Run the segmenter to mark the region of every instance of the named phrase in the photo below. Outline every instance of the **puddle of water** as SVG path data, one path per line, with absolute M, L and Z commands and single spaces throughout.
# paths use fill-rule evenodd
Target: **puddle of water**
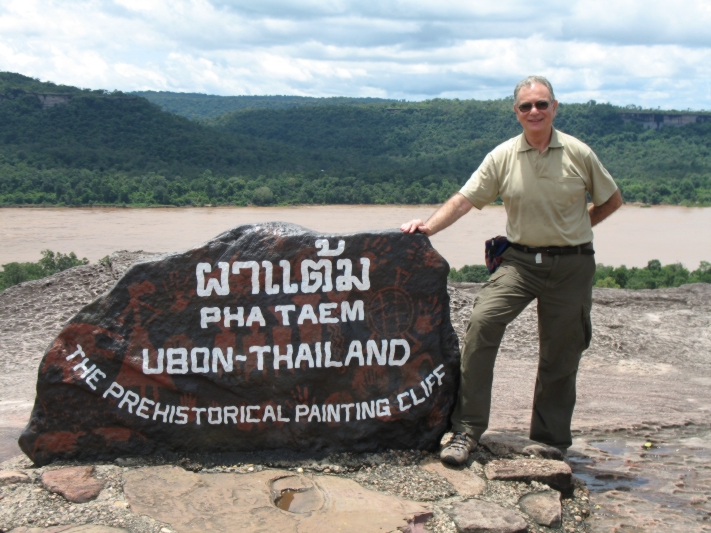
M 686 533 L 711 531 L 711 433 L 708 428 L 681 427 L 662 429 L 652 434 L 634 433 L 620 434 L 611 439 L 578 440 L 571 451 L 570 461 L 574 474 L 586 483 L 591 493 L 591 501 L 599 506 L 591 521 L 592 531 L 607 531 L 636 530 L 659 533 L 678 532 Z M 645 446 L 645 442 L 652 442 L 652 447 Z
M 295 490 L 288 489 L 283 491 L 281 495 L 276 499 L 275 503 L 278 508 L 289 512 L 294 501 L 295 497 L 299 492 Z

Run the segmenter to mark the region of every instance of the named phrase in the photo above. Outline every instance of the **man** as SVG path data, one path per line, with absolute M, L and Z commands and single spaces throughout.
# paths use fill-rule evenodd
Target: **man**
M 592 228 L 618 209 L 622 202 L 620 193 L 612 178 L 589 147 L 580 141 L 552 127 L 558 105 L 550 82 L 542 76 L 531 76 L 518 83 L 514 91 L 514 111 L 523 129 L 522 134 L 503 143 L 490 152 L 465 185 L 425 222 L 418 219 L 402 224 L 401 231 L 408 233 L 421 232 L 430 236 L 448 227 L 474 207 L 481 209 L 501 196 L 507 212 L 507 235 L 510 245 L 503 254 L 501 265 L 477 295 L 464 341 L 459 396 L 452 418 L 454 438 L 441 452 L 441 461 L 455 465 L 464 463 L 488 426 L 494 363 L 506 326 L 536 298 L 540 339 L 538 371 L 535 388 L 530 433 L 530 439 L 556 447 L 566 455 L 572 439 L 570 426 L 576 397 L 575 385 L 579 359 L 591 340 L 592 281 L 595 271 Z M 586 192 L 594 204 L 587 207 Z

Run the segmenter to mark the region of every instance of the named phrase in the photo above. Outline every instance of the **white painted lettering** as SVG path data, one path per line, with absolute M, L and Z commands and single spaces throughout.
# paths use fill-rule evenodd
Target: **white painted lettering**
M 116 382 L 112 382 L 108 389 L 104 393 L 101 397 L 106 398 L 109 394 L 113 396 L 118 399 L 122 397 L 124 393 L 124 388 L 120 384 Z
M 133 408 L 139 403 L 140 399 L 139 395 L 129 390 L 125 394 L 121 401 L 119 402 L 118 407 L 120 409 L 125 405 L 127 405 L 127 409 L 129 413 L 133 413 Z
M 235 406 L 224 406 L 223 411 L 224 412 L 223 417 L 225 424 L 231 419 L 233 424 L 237 424 L 237 416 L 240 410 Z
M 83 370 L 80 376 L 80 379 L 84 379 L 88 375 L 95 369 L 96 369 L 96 365 L 94 363 L 91 367 L 87 366 L 90 361 L 87 357 L 82 362 L 74 366 L 72 370 L 76 371 L 79 369 Z
M 264 414 L 262 418 L 262 422 L 266 422 L 267 418 L 271 418 L 274 423 L 276 420 L 276 416 L 274 412 L 273 406 L 269 405 L 266 405 L 264 410 Z
M 344 363 L 337 361 L 331 361 L 331 342 L 324 342 L 325 362 L 325 368 L 334 367 L 342 367 Z M 317 350 L 318 348 L 318 343 L 317 344 Z M 321 365 L 316 365 L 319 366 Z
M 400 411 L 405 411 L 411 408 L 413 406 L 410 404 L 405 405 L 403 398 L 407 397 L 409 396 L 409 392 L 400 393 L 397 397 L 398 402 Z
M 346 422 L 350 421 L 350 409 L 356 405 L 354 404 L 341 404 L 341 408 L 345 410 L 345 420 Z
M 196 424 L 199 425 L 201 424 L 201 413 L 206 411 L 206 408 L 203 408 L 193 407 L 190 409 L 196 413 Z
M 302 325 L 306 319 L 311 320 L 313 324 L 318 324 L 318 319 L 314 311 L 313 307 L 309 304 L 305 304 L 301 309 L 301 311 L 297 320 L 297 325 Z
M 227 355 L 225 356 L 221 348 L 216 347 L 212 349 L 212 372 L 217 374 L 218 370 L 218 361 L 222 366 L 223 370 L 226 372 L 233 372 L 233 347 L 227 347 L 226 349 Z
M 323 259 L 317 262 L 307 259 L 301 263 L 302 280 L 301 287 L 302 293 L 315 293 L 320 287 L 324 293 L 333 290 L 332 281 L 332 264 L 330 260 Z M 321 273 L 320 269 L 324 269 L 324 273 Z
M 281 313 L 282 317 L 282 326 L 290 326 L 289 316 L 288 312 L 295 312 L 296 308 L 295 305 L 279 305 L 275 307 L 275 312 Z
M 416 395 L 414 389 L 410 389 L 410 395 L 415 406 L 420 404 L 424 402 L 426 398 L 419 399 Z
M 186 406 L 181 406 L 176 408 L 175 415 L 180 418 L 175 420 L 175 424 L 182 425 L 187 424 L 189 419 L 187 413 L 190 409 Z M 171 408 L 171 422 L 173 422 L 172 418 L 173 416 Z
M 348 367 L 352 358 L 357 358 L 360 366 L 364 366 L 365 363 L 363 353 L 362 347 L 362 343 L 357 340 L 353 340 L 350 344 L 349 348 L 344 365 Z
M 191 349 L 191 371 L 194 373 L 205 373 L 209 372 L 210 368 L 210 352 L 209 348 L 203 347 L 196 347 Z M 202 354 L 202 365 L 198 365 L 198 358 L 199 354 Z
M 337 256 L 342 254 L 345 249 L 345 240 L 338 240 L 338 247 L 334 250 L 329 249 L 329 243 L 327 239 L 319 239 L 315 241 L 315 248 L 320 249 L 317 253 L 317 256 Z
M 232 268 L 232 274 L 239 274 L 242 269 L 247 269 L 251 268 L 252 270 L 251 283 L 252 281 L 252 294 L 259 294 L 260 290 L 259 277 L 259 264 L 255 261 L 247 261 L 243 262 L 237 262 L 233 263 Z
M 302 343 L 299 345 L 297 357 L 294 363 L 295 368 L 300 368 L 302 362 L 308 362 L 308 368 L 314 368 L 314 362 L 309 344 Z
M 438 385 L 442 385 L 442 379 L 446 373 L 442 372 L 438 372 L 443 369 L 443 364 L 440 365 L 431 372 L 437 377 L 438 381 Z
M 336 278 L 336 289 L 340 291 L 348 291 L 352 290 L 354 285 L 359 291 L 367 291 L 370 287 L 369 273 L 370 267 L 370 258 L 361 258 L 360 262 L 362 266 L 362 281 L 352 274 L 353 267 L 351 259 L 341 259 L 337 260 L 337 270 L 344 270 L 344 274 Z
M 390 349 L 388 365 L 393 366 L 401 366 L 405 364 L 409 358 L 410 354 L 410 348 L 409 344 L 406 340 L 402 339 L 391 339 L 390 344 Z M 396 346 L 402 346 L 404 349 L 404 354 L 401 359 L 397 360 L 395 358 L 396 350 Z
M 152 420 L 155 421 L 159 416 L 163 416 L 163 423 L 167 423 L 168 419 L 168 415 L 171 410 L 170 406 L 166 405 L 165 410 L 161 412 L 160 407 L 161 405 L 159 401 L 155 406 Z
M 167 374 L 187 374 L 188 370 L 187 354 L 187 349 L 183 348 L 169 348 L 166 350 L 167 366 Z
M 387 417 L 391 416 L 391 412 L 389 404 L 389 400 L 385 399 L 381 399 L 376 401 L 376 413 L 378 417 Z
M 246 422 L 251 423 L 259 423 L 261 419 L 257 418 L 252 418 L 252 416 L 251 412 L 255 410 L 259 411 L 260 407 L 261 406 L 247 406 L 245 412 L 246 410 Z
M 164 349 L 160 348 L 158 352 L 156 367 L 152 369 L 149 366 L 149 349 L 143 349 L 143 362 L 142 369 L 144 374 L 160 374 L 163 372 L 164 356 Z
M 341 321 L 345 322 L 348 321 L 357 321 L 355 320 L 364 321 L 364 305 L 362 300 L 358 300 L 353 303 L 352 308 L 350 303 L 344 300 L 341 304 Z
M 263 316 L 260 308 L 255 306 L 251 310 L 249 315 L 246 321 L 246 326 L 250 326 L 256 322 L 261 326 L 265 326 L 266 322 Z
M 422 382 L 421 380 L 420 385 L 424 391 L 426 397 L 429 397 L 430 394 L 428 389 L 423 380 Z
M 314 404 L 311 408 L 309 416 L 307 420 L 308 422 L 312 422 L 312 418 L 317 418 L 318 422 L 322 421 L 320 409 L 319 409 L 318 405 Z
M 262 262 L 262 266 L 265 270 L 265 290 L 268 295 L 274 295 L 280 293 L 280 288 L 278 284 L 273 284 L 273 266 L 270 261 L 264 260 Z
M 93 390 L 97 390 L 96 383 L 99 379 L 102 379 L 107 377 L 105 373 L 98 368 L 96 368 L 85 380 L 88 386 Z
M 221 321 L 221 313 L 219 308 L 215 307 L 203 307 L 200 311 L 201 314 L 200 325 L 203 329 L 207 328 L 209 323 L 215 323 Z
M 379 351 L 376 341 L 372 340 L 368 340 L 366 344 L 367 352 L 367 365 L 371 366 L 373 356 L 375 356 L 377 363 L 382 366 L 386 365 L 387 361 L 387 348 L 388 344 L 387 340 L 381 340 L 381 348 Z
M 217 425 L 222 423 L 222 408 L 218 407 L 209 407 L 208 410 L 208 423 L 213 425 Z
M 281 409 L 281 405 L 280 405 L 278 406 L 277 407 L 277 421 L 282 422 L 288 422 L 291 420 L 288 418 L 284 418 L 282 415 Z
M 140 399 L 141 400 L 136 410 L 136 415 L 145 419 L 150 419 L 146 411 L 150 406 L 155 404 L 155 402 L 145 397 Z
M 279 346 L 274 344 L 273 351 L 273 366 L 275 370 L 278 370 L 280 366 L 280 362 L 283 361 L 286 363 L 287 369 L 293 369 L 293 345 L 286 345 L 286 354 L 282 355 L 279 352 Z
M 333 309 L 337 308 L 338 304 L 334 302 L 335 303 L 323 303 L 319 304 L 319 321 L 321 324 L 334 323 L 338 323 L 339 321 L 337 317 L 332 317 L 331 314 Z
M 282 285 L 284 294 L 294 294 L 298 292 L 298 283 L 290 283 L 290 277 L 291 267 L 289 261 L 285 260 L 281 260 L 279 263 L 283 271 L 283 283 Z
M 271 346 L 252 346 L 248 349 L 250 353 L 257 353 L 257 370 L 263 370 L 264 366 L 264 358 L 263 354 L 271 352 Z
M 370 400 L 370 403 L 366 402 L 361 402 L 361 407 L 362 419 L 371 418 L 375 418 L 376 409 L 375 408 L 375 402 Z
M 295 415 L 295 421 L 298 423 L 300 418 L 305 416 L 308 415 L 309 411 L 309 407 L 306 405 L 298 405 L 296 406 Z
M 340 422 L 340 413 L 339 404 L 327 404 L 327 422 Z
M 316 362 L 316 366 L 317 368 L 321 368 L 322 364 L 321 342 L 316 342 L 315 344 Z
M 244 326 L 244 307 L 237 307 L 237 314 L 230 314 L 229 307 L 225 307 L 223 311 L 224 319 L 224 327 L 229 328 L 232 321 L 237 321 L 238 328 Z
M 80 355 L 84 358 L 86 358 L 87 357 L 82 348 L 81 345 L 77 345 L 77 348 L 75 352 L 66 356 L 66 360 L 71 360 L 78 355 Z
M 229 268 L 229 264 L 225 262 L 219 262 L 217 266 L 221 269 L 220 282 L 215 278 L 208 279 L 205 287 L 205 273 L 209 273 L 213 270 L 209 263 L 198 263 L 196 268 L 197 286 L 197 295 L 201 297 L 211 296 L 213 289 L 217 295 L 224 296 L 229 294 L 229 284 L 228 280 Z

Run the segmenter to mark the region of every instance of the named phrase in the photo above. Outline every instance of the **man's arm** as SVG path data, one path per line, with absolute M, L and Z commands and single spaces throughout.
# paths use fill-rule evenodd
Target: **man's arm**
M 403 224 L 400 228 L 402 232 L 409 233 L 420 232 L 430 236 L 446 228 L 470 211 L 473 206 L 471 202 L 460 193 L 456 193 L 441 206 L 437 210 L 425 223 L 420 219 L 415 219 Z
M 591 226 L 595 226 L 601 222 L 617 210 L 621 206 L 623 202 L 620 191 L 618 188 L 607 201 L 599 206 L 592 206 L 588 209 L 591 222 Z

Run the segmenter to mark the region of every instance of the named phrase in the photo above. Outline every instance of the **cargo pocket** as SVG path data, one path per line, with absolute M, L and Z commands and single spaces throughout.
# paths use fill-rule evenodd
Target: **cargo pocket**
M 583 306 L 582 311 L 582 322 L 584 337 L 584 350 L 589 348 L 591 342 L 592 332 L 592 326 L 591 322 L 590 311 L 587 307 Z

